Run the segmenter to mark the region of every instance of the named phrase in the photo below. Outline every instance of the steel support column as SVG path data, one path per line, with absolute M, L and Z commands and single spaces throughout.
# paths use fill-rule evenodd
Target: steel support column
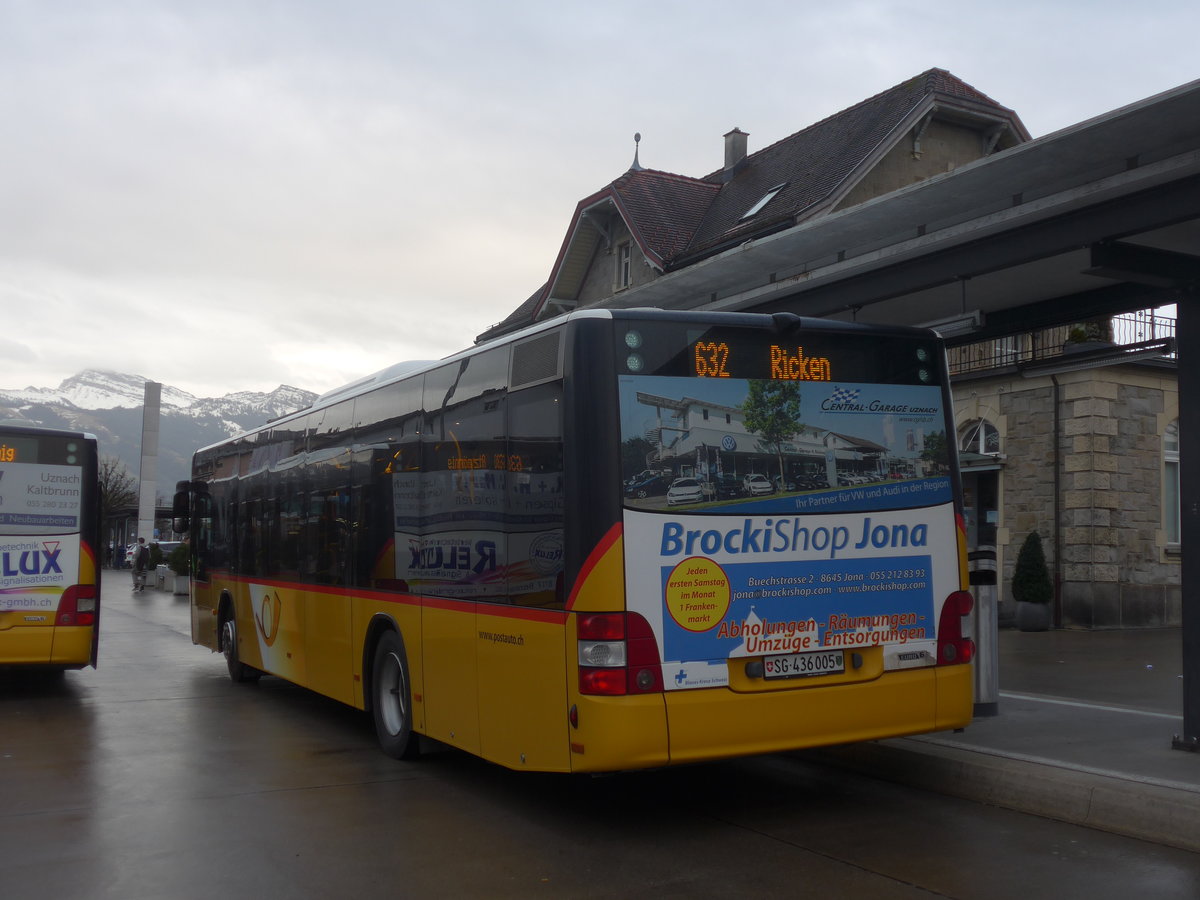
M 1200 360 L 1192 353 L 1200 348 L 1200 286 L 1194 284 L 1181 291 L 1178 309 L 1177 329 L 1180 444 L 1180 499 L 1182 560 L 1181 565 L 1183 694 L 1183 731 L 1174 737 L 1173 746 L 1178 749 L 1200 752 L 1200 565 L 1195 557 L 1188 554 L 1200 551 Z

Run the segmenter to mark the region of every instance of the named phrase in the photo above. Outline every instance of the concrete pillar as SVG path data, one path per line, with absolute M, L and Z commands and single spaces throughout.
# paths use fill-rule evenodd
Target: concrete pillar
M 157 464 L 159 440 L 161 398 L 161 383 L 147 381 L 145 385 L 139 478 L 138 537 L 144 537 L 148 544 L 154 540 L 153 532 L 156 506 Z

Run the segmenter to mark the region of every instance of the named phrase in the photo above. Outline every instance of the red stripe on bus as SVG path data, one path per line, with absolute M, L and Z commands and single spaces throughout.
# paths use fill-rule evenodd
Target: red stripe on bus
M 245 584 L 251 584 L 286 590 L 326 595 L 347 596 L 468 613 L 490 615 L 506 618 L 549 623 L 563 623 L 566 619 L 566 611 L 510 606 L 502 603 L 423 596 L 364 588 L 342 588 L 219 573 L 212 569 L 214 574 L 220 574 L 223 581 Z
M 609 530 L 589 555 L 583 565 L 566 604 L 568 610 L 572 610 L 579 591 L 599 562 L 623 534 L 623 523 L 616 522 Z

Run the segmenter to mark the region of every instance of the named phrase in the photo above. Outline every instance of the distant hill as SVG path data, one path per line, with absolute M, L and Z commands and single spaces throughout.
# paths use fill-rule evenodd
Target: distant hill
M 99 440 L 102 455 L 117 456 L 136 477 L 140 466 L 142 417 L 145 377 L 93 369 L 85 370 L 63 381 L 57 388 L 0 389 L 0 418 L 24 419 L 52 427 L 65 427 L 94 433 Z M 177 481 L 189 478 L 191 455 L 197 449 L 312 404 L 317 394 L 282 384 L 272 392 L 238 392 L 218 398 L 200 398 L 163 384 L 159 440 L 157 495 L 169 498 Z

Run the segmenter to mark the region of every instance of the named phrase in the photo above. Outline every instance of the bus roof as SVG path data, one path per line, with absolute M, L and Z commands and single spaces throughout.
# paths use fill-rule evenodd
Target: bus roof
M 45 425 L 41 423 L 32 421 L 12 418 L 0 419 L 0 430 L 7 432 L 18 432 L 27 433 L 35 436 L 40 435 L 49 435 L 63 437 L 74 437 L 86 440 L 97 441 L 97 437 L 93 433 L 71 429 L 67 429 Z
M 583 319 L 683 321 L 786 330 L 802 327 L 808 330 L 873 333 L 882 335 L 905 336 L 929 335 L 932 330 L 908 326 L 876 325 L 800 316 L 785 312 L 773 313 L 733 312 L 706 310 L 663 309 L 650 307 L 628 308 L 590 308 L 571 312 L 473 346 L 436 360 L 403 361 L 321 394 L 307 406 L 199 449 L 197 452 L 221 446 L 245 435 L 257 433 L 267 427 L 334 404 L 454 361 L 472 356 L 498 346 L 514 343 L 543 332 Z

